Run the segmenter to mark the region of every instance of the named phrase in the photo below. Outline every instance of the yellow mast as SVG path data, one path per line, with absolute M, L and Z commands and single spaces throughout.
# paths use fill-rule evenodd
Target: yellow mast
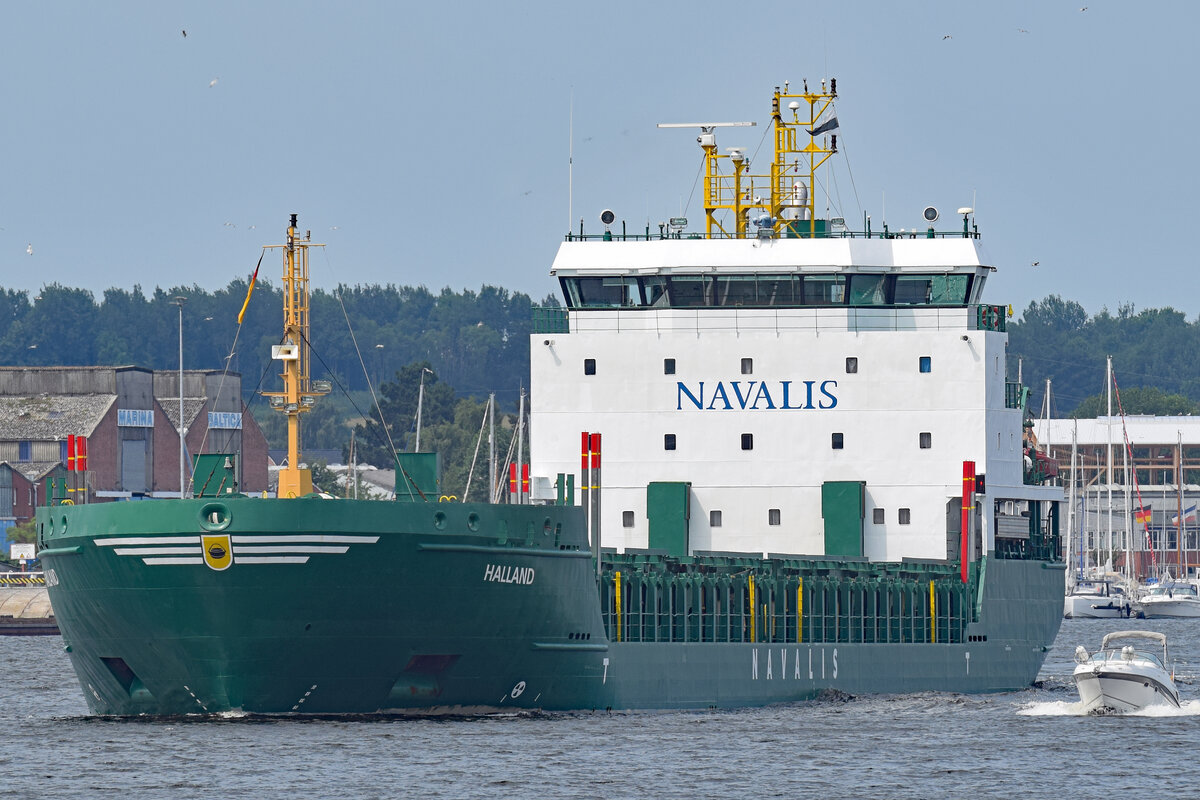
M 701 143 L 705 160 L 704 197 L 707 237 L 746 238 L 751 211 L 758 209 L 771 217 L 775 235 L 810 237 L 817 235 L 815 175 L 818 169 L 837 151 L 836 136 L 809 135 L 836 98 L 836 84 L 832 80 L 827 91 L 823 79 L 820 91 L 809 92 L 806 81 L 802 93 L 789 93 L 787 83 L 782 93 L 776 86 L 772 101 L 772 115 L 774 131 L 774 158 L 767 173 L 753 173 L 744 148 L 728 148 L 729 155 L 719 154 L 713 129 L 723 124 L 702 125 Z M 716 218 L 718 211 L 731 211 L 734 217 L 733 231 L 726 231 Z M 807 196 L 801 198 L 789 182 L 807 176 Z M 730 160 L 730 174 L 721 174 L 720 161 Z M 794 211 L 796 219 L 786 219 L 784 211 Z M 802 118 L 800 111 L 807 104 L 807 118 Z M 803 147 L 799 144 L 805 137 L 809 140 Z M 782 101 L 789 101 L 785 111 Z
M 282 363 L 283 392 L 263 392 L 273 409 L 287 415 L 288 435 L 287 465 L 280 471 L 277 496 L 282 498 L 303 496 L 312 492 L 311 471 L 300 467 L 300 415 L 314 407 L 316 398 L 330 392 L 329 381 L 309 381 L 309 333 L 308 248 L 325 246 L 311 243 L 311 233 L 307 231 L 302 239 L 297 236 L 297 215 L 292 213 L 285 245 L 269 245 L 265 247 L 283 249 L 284 332 L 281 344 L 272 346 L 272 358 Z

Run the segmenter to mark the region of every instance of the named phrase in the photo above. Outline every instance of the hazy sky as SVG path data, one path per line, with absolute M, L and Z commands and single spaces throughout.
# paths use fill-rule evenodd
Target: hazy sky
M 1173 305 L 1194 319 L 1200 308 L 1192 230 L 1195 164 L 1198 3 L 1186 2 L 829 2 L 825 3 L 577 2 L 15 2 L 0 8 L 1 162 L 0 286 L 32 290 L 54 281 L 92 289 L 193 285 L 215 290 L 249 274 L 263 244 L 280 242 L 290 213 L 330 247 L 312 263 L 314 285 L 390 283 L 476 289 L 488 282 L 541 297 L 558 289 L 547 271 L 568 224 L 569 120 L 574 119 L 573 223 L 599 233 L 598 213 L 607 206 L 634 231 L 682 213 L 702 223 L 699 194 L 691 195 L 701 157 L 693 132 L 655 129 L 656 122 L 756 120 L 759 128 L 718 132 L 719 146 L 760 147 L 775 85 L 838 78 L 841 155 L 827 180 L 832 214 L 859 228 L 864 212 L 895 229 L 918 224 L 925 204 L 942 210 L 941 227 L 956 228 L 955 208 L 974 204 L 987 255 L 996 267 L 988 298 L 1020 308 L 1053 292 L 1080 301 L 1090 312 L 1131 302 L 1139 308 Z

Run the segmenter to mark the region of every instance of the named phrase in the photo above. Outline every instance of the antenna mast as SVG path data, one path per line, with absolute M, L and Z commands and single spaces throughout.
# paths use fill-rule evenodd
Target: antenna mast
M 311 471 L 300 467 L 300 414 L 313 408 L 317 397 L 328 394 L 331 389 L 329 381 L 309 381 L 309 329 L 308 248 L 325 246 L 311 243 L 311 232 L 306 232 L 302 240 L 297 235 L 297 215 L 292 213 L 287 233 L 287 243 L 283 245 L 269 245 L 265 247 L 283 249 L 284 261 L 283 289 L 284 299 L 284 331 L 282 344 L 272 346 L 272 359 L 282 362 L 283 392 L 263 392 L 273 409 L 287 415 L 288 435 L 287 465 L 279 472 L 278 497 L 300 497 L 312 493 Z

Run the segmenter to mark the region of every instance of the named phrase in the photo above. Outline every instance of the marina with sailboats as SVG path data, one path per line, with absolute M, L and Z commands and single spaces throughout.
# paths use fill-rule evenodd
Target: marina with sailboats
M 1189 416 L 1126 415 L 1121 408 L 1119 385 L 1110 361 L 1107 365 L 1107 400 L 1110 413 L 1093 419 L 1035 419 L 1031 432 L 1031 444 L 1041 456 L 1057 463 L 1059 480 L 1067 495 L 1064 558 L 1068 565 L 1064 616 L 1104 618 L 1137 616 L 1200 617 L 1200 601 L 1197 597 L 1200 563 L 1200 418 Z

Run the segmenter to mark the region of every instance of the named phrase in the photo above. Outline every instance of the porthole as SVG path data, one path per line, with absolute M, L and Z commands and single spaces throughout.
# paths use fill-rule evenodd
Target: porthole
M 443 530 L 446 528 L 447 522 L 446 514 L 442 511 L 438 511 L 433 515 L 434 525 L 437 530 Z
M 472 531 L 478 531 L 479 527 L 479 517 L 477 513 L 473 512 L 467 516 L 467 527 Z

